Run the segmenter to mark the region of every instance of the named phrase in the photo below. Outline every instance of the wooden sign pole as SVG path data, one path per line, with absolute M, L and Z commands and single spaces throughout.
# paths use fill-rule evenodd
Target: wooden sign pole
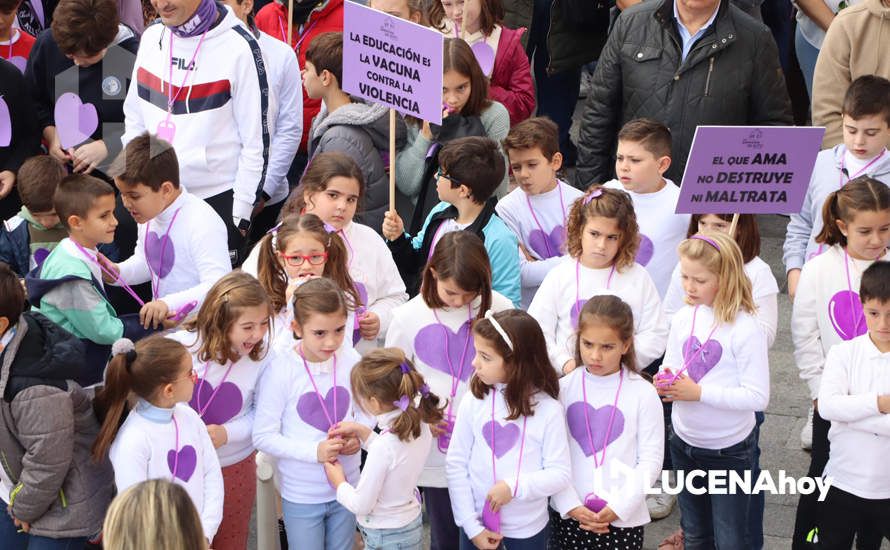
M 734 213 L 732 218 L 731 223 L 729 230 L 729 234 L 734 240 L 736 235 L 736 231 L 740 214 L 738 213 Z
M 294 0 L 289 0 L 288 7 L 288 15 L 287 38 L 287 42 L 289 46 L 292 44 L 293 34 L 293 24 L 294 4 Z

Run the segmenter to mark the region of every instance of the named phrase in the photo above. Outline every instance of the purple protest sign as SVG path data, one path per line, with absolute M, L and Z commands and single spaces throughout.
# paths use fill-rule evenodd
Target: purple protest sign
M 430 122 L 440 124 L 442 117 L 442 79 L 443 35 L 439 32 L 347 0 L 344 4 L 343 89 L 348 93 Z
M 696 130 L 683 178 L 676 212 L 698 214 L 718 213 L 785 214 L 800 212 L 825 129 L 820 127 L 747 127 L 699 126 Z

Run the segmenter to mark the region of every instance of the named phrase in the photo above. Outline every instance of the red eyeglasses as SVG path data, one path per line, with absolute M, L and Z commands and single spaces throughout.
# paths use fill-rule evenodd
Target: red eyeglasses
M 328 253 L 326 252 L 307 255 L 302 255 L 298 254 L 294 255 L 289 255 L 279 252 L 278 255 L 286 262 L 288 266 L 295 267 L 302 266 L 304 262 L 308 262 L 311 265 L 317 266 L 325 263 L 328 258 Z

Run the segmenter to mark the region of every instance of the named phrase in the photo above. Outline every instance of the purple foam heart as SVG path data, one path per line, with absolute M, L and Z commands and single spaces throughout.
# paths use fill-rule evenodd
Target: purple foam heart
M 719 341 L 711 339 L 706 342 L 703 347 L 697 336 L 692 336 L 685 341 L 683 348 L 685 360 L 688 361 L 691 359 L 687 368 L 687 372 L 692 379 L 697 383 L 719 362 L 722 356 L 722 347 Z
M 491 46 L 483 41 L 472 44 L 471 49 L 484 75 L 490 75 L 492 71 L 495 60 L 495 53 Z
M 500 512 L 495 512 L 491 510 L 490 502 L 486 501 L 483 505 L 482 523 L 485 528 L 494 533 L 500 533 L 501 529 L 501 519 Z
M 195 448 L 190 445 L 185 445 L 179 451 L 177 464 L 177 453 L 175 449 L 169 450 L 167 456 L 168 467 L 171 473 L 176 477 L 188 483 L 195 470 L 197 465 L 197 456 Z
M 6 147 L 10 145 L 12 136 L 11 118 L 9 109 L 7 104 L 2 96 L 0 96 L 0 147 Z
M 607 404 L 597 409 L 583 401 L 578 401 L 569 406 L 566 413 L 566 417 L 570 433 L 587 457 L 602 450 L 605 446 L 613 442 L 623 433 L 624 423 L 624 416 L 620 409 Z M 614 420 L 606 442 L 606 433 L 609 429 L 609 420 L 612 414 L 614 409 Z M 585 416 L 585 408 L 590 424 L 590 438 L 588 432 Z M 593 440 L 593 446 L 591 447 L 591 436 Z
M 601 498 L 596 495 L 591 493 L 585 497 L 584 506 L 595 513 L 598 513 L 607 506 L 607 501 Z
M 327 433 L 331 425 L 315 391 L 309 391 L 300 396 L 296 407 L 298 415 L 303 421 L 321 431 Z M 350 393 L 342 386 L 336 386 L 329 389 L 324 399 L 325 407 L 329 414 L 334 411 L 334 423 L 340 422 L 346 416 L 350 403 Z M 336 394 L 336 412 L 334 406 L 335 396 Z
M 541 229 L 535 229 L 530 232 L 528 240 L 530 248 L 536 252 L 541 259 L 546 259 L 562 255 L 562 251 L 566 238 L 566 232 L 564 226 L 557 226 L 552 229 L 550 233 L 546 235 Z
M 461 325 L 456 334 L 448 327 L 438 324 L 427 325 L 419 330 L 414 339 L 414 347 L 417 357 L 433 368 L 450 375 L 449 366 L 452 365 L 460 379 L 465 382 L 469 379 L 474 370 L 471 364 L 475 351 L 469 321 Z M 466 353 L 463 352 L 466 344 Z M 451 359 L 450 365 L 447 358 Z M 460 361 L 463 354 L 463 362 Z
M 62 148 L 67 149 L 78 145 L 89 139 L 98 127 L 99 121 L 95 106 L 90 103 L 83 103 L 77 94 L 68 92 L 63 94 L 57 99 L 54 110 L 54 116 L 56 128 Z
M 18 68 L 21 73 L 24 74 L 26 69 L 27 63 L 27 58 L 20 56 L 14 56 L 10 58 L 9 57 L 8 61 Z
M 638 251 L 635 260 L 638 263 L 643 266 L 648 265 L 652 258 L 654 253 L 654 244 L 652 240 L 644 234 L 640 233 L 640 242 Z
M 146 237 L 145 247 L 146 259 L 153 273 L 162 279 L 166 277 L 170 272 L 175 262 L 175 248 L 169 233 L 159 238 L 159 235 L 153 231 L 149 231 Z
M 865 333 L 867 329 L 861 302 L 858 293 L 848 290 L 841 290 L 832 296 L 828 305 L 828 315 L 834 329 L 843 340 L 849 340 Z
M 50 252 L 47 248 L 39 248 L 33 253 L 34 260 L 37 266 L 41 266 L 42 264 L 48 256 Z
M 201 415 L 203 409 L 202 418 L 207 425 L 220 425 L 224 424 L 236 416 L 240 411 L 243 405 L 243 399 L 241 391 L 235 383 L 225 382 L 220 386 L 214 395 L 214 388 L 211 383 L 204 379 L 199 379 L 196 383 L 192 398 L 188 404 Z
M 359 326 L 359 322 L 361 319 L 360 315 L 367 310 L 368 296 L 365 285 L 359 282 L 354 282 L 355 287 L 360 299 L 362 306 L 358 307 L 356 311 L 353 335 L 353 345 L 357 344 L 361 338 Z
M 437 438 L 437 446 L 440 452 L 447 453 L 454 427 L 454 416 L 449 414 L 443 421 L 444 421 L 446 425 L 442 433 Z
M 496 457 L 500 458 L 514 447 L 520 436 L 520 430 L 517 424 L 513 423 L 507 423 L 503 425 L 496 421 L 490 421 L 483 425 L 482 430 L 483 437 L 490 448 L 492 448 Z M 494 427 L 494 439 L 492 442 L 492 424 Z

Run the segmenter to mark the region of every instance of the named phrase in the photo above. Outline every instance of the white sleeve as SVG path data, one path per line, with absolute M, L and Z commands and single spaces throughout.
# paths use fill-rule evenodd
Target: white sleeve
M 287 406 L 291 383 L 286 371 L 288 367 L 286 364 L 278 365 L 271 362 L 258 381 L 256 396 L 256 409 L 252 437 L 254 446 L 260 451 L 279 458 L 288 458 L 313 463 L 317 462 L 317 445 L 311 442 L 299 441 L 285 437 L 281 431 L 281 420 Z
M 240 57 L 231 60 L 236 71 L 234 77 L 232 95 L 233 113 L 241 146 L 238 156 L 238 165 L 233 186 L 234 194 L 233 198 L 232 217 L 234 225 L 238 227 L 241 220 L 250 220 L 254 205 L 263 185 L 263 173 L 265 172 L 268 152 L 268 132 L 266 127 L 268 112 L 268 85 L 265 74 L 260 73 L 258 64 L 262 62 L 258 43 L 250 36 L 246 41 L 247 50 Z M 256 48 L 256 59 L 253 55 Z
M 138 71 L 141 65 L 141 59 L 137 52 L 136 61 L 133 67 L 130 85 L 123 103 L 123 111 L 125 118 L 125 130 L 121 137 L 122 146 L 124 147 L 133 139 L 146 131 L 145 124 L 141 107 L 142 100 L 138 94 Z
M 866 394 L 851 394 L 849 369 L 856 367 L 849 364 L 849 354 L 850 346 L 844 345 L 831 347 L 827 355 L 821 385 L 818 396 L 818 413 L 826 420 L 848 423 L 862 420 L 872 417 L 883 417 L 877 406 L 877 392 L 870 392 Z
M 549 407 L 542 443 L 542 461 L 541 468 L 536 471 L 522 473 L 518 479 L 514 476 L 503 478 L 504 482 L 510 487 L 516 487 L 516 500 L 531 500 L 549 497 L 558 493 L 571 485 L 571 464 L 566 425 L 563 420 L 565 417 L 562 405 L 556 402 L 554 407 Z M 544 412 L 538 409 L 538 414 Z
M 634 345 L 638 369 L 643 370 L 654 361 L 662 356 L 665 351 L 668 333 L 668 327 L 662 310 L 660 296 L 650 276 L 646 272 L 642 282 L 642 288 L 637 290 L 643 294 L 643 310 L 635 323 Z
M 817 302 L 819 298 L 815 284 L 818 274 L 811 270 L 804 269 L 801 274 L 795 299 L 792 305 L 791 326 L 791 334 L 794 347 L 794 358 L 800 373 L 800 378 L 806 382 L 810 391 L 811 399 L 817 399 L 825 359 L 823 352 L 820 329 L 818 323 Z
M 684 300 L 685 294 L 680 275 L 680 267 L 679 263 L 674 269 L 671 275 L 670 282 L 663 301 L 663 309 L 665 320 L 670 328 L 674 316 L 685 304 Z
M 343 482 L 337 487 L 336 494 L 337 501 L 348 510 L 357 516 L 370 514 L 377 503 L 391 466 L 393 462 L 392 450 L 378 442 L 373 450 L 368 452 L 358 484 L 354 487 L 347 482 Z M 392 480 L 398 482 L 397 478 Z
M 385 336 L 392 321 L 392 310 L 407 301 L 408 297 L 405 285 L 399 273 L 391 253 L 383 240 L 375 235 L 374 253 L 377 259 L 374 276 L 377 278 L 378 296 L 373 304 L 369 304 L 368 309 L 378 315 L 380 322 L 380 337 Z
M 550 360 L 557 372 L 561 375 L 563 365 L 568 361 L 573 359 L 573 355 L 566 349 L 564 344 L 557 341 L 558 320 L 560 304 L 556 298 L 558 290 L 557 272 L 551 272 L 543 281 L 528 308 L 528 312 L 539 324 L 544 335 Z
M 231 271 L 231 262 L 228 252 L 227 231 L 223 220 L 213 213 L 212 218 L 193 225 L 192 231 L 189 235 L 189 256 L 200 278 L 200 283 L 190 288 L 161 297 L 171 311 L 175 311 L 193 300 L 202 301 L 214 284 Z
M 146 437 L 129 437 L 129 434 L 119 432 L 116 440 L 117 444 L 112 446 L 109 452 L 109 458 L 114 468 L 115 485 L 118 495 L 131 486 L 149 479 L 148 468 L 151 456 L 151 447 Z M 131 414 L 138 414 L 131 411 Z
M 227 444 L 233 444 L 240 445 L 245 442 L 252 444 L 252 433 L 256 412 L 256 402 L 254 401 L 244 415 L 227 423 L 223 427 L 225 428 L 227 436 Z
M 221 469 L 216 451 L 207 431 L 202 424 L 198 435 L 202 441 L 203 471 L 204 477 L 203 484 L 204 488 L 203 507 L 200 514 L 205 533 L 208 540 L 212 540 L 216 533 L 222 520 L 224 495 L 224 487 Z
M 287 184 L 285 180 L 292 161 L 298 149 L 302 132 L 302 92 L 301 77 L 297 57 L 292 54 L 283 59 L 284 63 L 283 86 L 278 90 L 279 104 L 275 135 L 272 139 L 267 171 L 263 189 L 268 196 L 276 196 L 276 187 Z
M 806 250 L 813 228 L 814 223 L 811 215 L 813 198 L 812 191 L 816 176 L 814 171 L 800 213 L 790 215 L 786 231 L 786 236 L 783 246 L 783 258 L 786 274 L 789 270 L 802 268 L 806 260 Z
M 540 285 L 548 273 L 557 265 L 564 260 L 564 256 L 557 256 L 542 260 L 530 261 L 526 259 L 524 254 L 520 253 L 521 277 L 523 287 L 536 287 Z
M 470 466 L 469 462 L 474 442 L 472 419 L 472 406 L 476 399 L 470 395 L 460 403 L 446 458 L 446 472 L 448 488 L 455 524 L 464 530 L 465 534 L 471 539 L 481 533 L 484 527 L 475 509 L 475 503 L 469 474 Z
M 120 280 L 131 286 L 141 284 L 150 280 L 151 274 L 144 252 L 145 236 L 145 231 L 144 226 L 138 229 L 138 235 L 133 255 L 124 261 L 118 264 Z M 114 283 L 117 287 L 119 283 Z
M 717 385 L 701 384 L 700 401 L 717 408 L 732 410 L 753 411 L 765 411 L 769 402 L 769 361 L 765 334 L 760 329 L 758 325 L 753 330 L 742 332 L 734 327 L 730 345 L 738 370 L 738 387 L 726 387 Z
M 848 428 L 886 437 L 890 437 L 890 415 L 886 414 L 880 414 L 882 415 L 874 416 L 853 422 L 843 423 Z M 821 414 L 821 401 L 819 406 Z
M 761 329 L 766 336 L 768 349 L 772 347 L 775 341 L 777 331 L 778 315 L 777 294 L 770 293 L 755 300 L 757 308 L 756 318 Z

